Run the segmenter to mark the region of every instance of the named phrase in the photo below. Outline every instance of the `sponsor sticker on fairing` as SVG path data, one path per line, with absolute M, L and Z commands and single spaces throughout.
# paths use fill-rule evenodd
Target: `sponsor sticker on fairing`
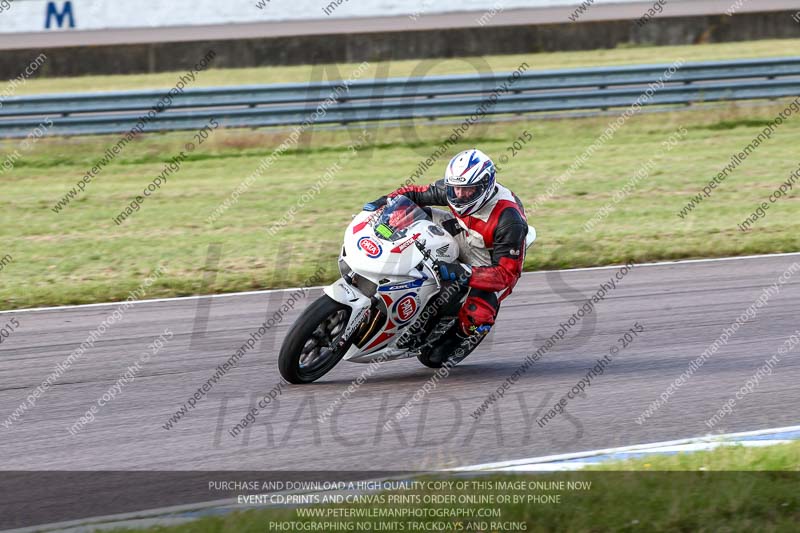
M 418 308 L 416 297 L 416 293 L 409 293 L 398 300 L 393 307 L 395 317 L 397 321 L 401 323 L 409 321 L 415 315 Z
M 401 253 L 407 248 L 422 234 L 416 233 L 405 241 L 398 245 L 394 247 L 391 251 L 391 253 Z
M 376 242 L 372 238 L 365 236 L 360 239 L 357 243 L 357 247 L 364 252 L 367 256 L 371 258 L 375 258 L 379 257 L 382 253 L 382 247 Z
M 409 289 L 418 288 L 427 280 L 430 279 L 425 275 L 423 273 L 423 277 L 409 282 L 399 284 L 382 286 L 378 288 L 378 291 L 386 292 L 400 290 L 405 290 Z

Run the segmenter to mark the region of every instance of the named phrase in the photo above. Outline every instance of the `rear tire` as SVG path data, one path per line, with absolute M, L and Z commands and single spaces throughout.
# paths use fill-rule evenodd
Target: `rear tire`
M 293 384 L 304 384 L 313 382 L 329 372 L 339 361 L 350 347 L 351 342 L 337 349 L 337 345 L 343 334 L 351 314 L 351 308 L 338 302 L 324 294 L 304 310 L 292 326 L 282 344 L 279 356 L 279 370 L 284 379 Z

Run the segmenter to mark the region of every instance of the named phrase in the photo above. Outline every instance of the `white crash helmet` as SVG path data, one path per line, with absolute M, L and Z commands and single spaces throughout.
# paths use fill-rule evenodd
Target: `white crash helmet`
M 496 169 L 491 159 L 484 153 L 476 149 L 471 149 L 462 152 L 452 158 L 446 169 L 444 178 L 448 204 L 458 215 L 465 216 L 480 210 L 488 201 L 494 192 L 495 184 Z

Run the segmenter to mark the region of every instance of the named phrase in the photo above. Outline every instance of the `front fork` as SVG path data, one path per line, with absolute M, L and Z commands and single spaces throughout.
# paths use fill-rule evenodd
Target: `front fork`
M 323 292 L 332 299 L 351 308 L 351 313 L 343 334 L 339 342 L 339 347 L 346 346 L 363 321 L 373 303 L 372 298 L 365 295 L 356 287 L 349 284 L 342 278 L 323 289 Z M 357 348 L 353 346 L 350 350 Z

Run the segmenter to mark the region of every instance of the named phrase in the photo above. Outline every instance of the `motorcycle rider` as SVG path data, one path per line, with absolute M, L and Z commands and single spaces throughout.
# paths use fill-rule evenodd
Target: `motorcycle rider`
M 402 194 L 420 206 L 449 206 L 450 212 L 437 209 L 430 209 L 434 221 L 443 226 L 457 240 L 460 250 L 459 263 L 438 262 L 442 279 L 465 285 L 468 295 L 458 314 L 457 330 L 452 342 L 441 345 L 430 356 L 431 362 L 442 363 L 455 352 L 462 355 L 449 359 L 453 365 L 465 357 L 490 330 L 495 321 L 500 303 L 511 293 L 521 274 L 524 260 L 528 227 L 522 203 L 512 191 L 496 182 L 496 169 L 491 159 L 478 149 L 468 149 L 454 156 L 445 169 L 444 178 L 426 186 L 408 185 L 363 206 L 366 211 L 375 211 L 387 203 L 387 199 Z

